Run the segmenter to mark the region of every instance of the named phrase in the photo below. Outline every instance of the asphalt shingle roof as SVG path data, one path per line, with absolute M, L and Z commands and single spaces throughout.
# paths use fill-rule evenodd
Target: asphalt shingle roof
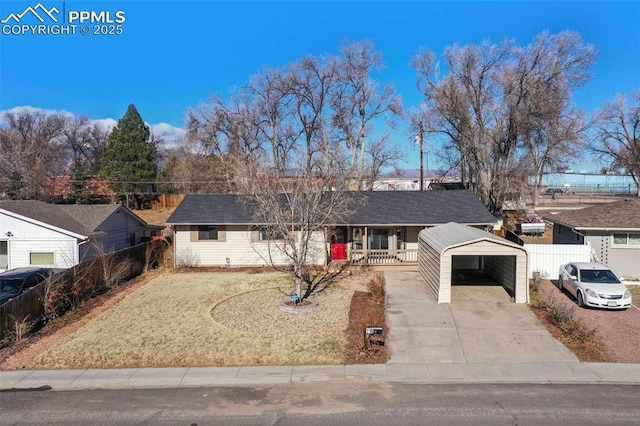
M 121 206 L 117 204 L 87 205 L 68 205 L 52 204 L 34 200 L 2 200 L 0 203 L 0 208 L 28 218 L 60 228 L 78 234 L 87 236 L 95 232 L 100 225 L 116 210 Z
M 364 197 L 366 201 L 358 209 L 348 222 L 353 225 L 431 225 L 452 222 L 467 224 L 494 224 L 495 219 L 481 202 L 469 191 L 371 191 L 354 193 L 353 197 Z M 229 194 L 195 194 L 186 196 L 167 221 L 168 224 L 249 224 L 253 223 L 250 204 L 240 202 L 242 196 Z
M 545 219 L 573 227 L 612 228 L 626 229 L 635 228 L 640 228 L 640 198 L 636 198 L 623 201 L 598 205 L 577 210 L 564 212 L 554 215 L 546 216 Z

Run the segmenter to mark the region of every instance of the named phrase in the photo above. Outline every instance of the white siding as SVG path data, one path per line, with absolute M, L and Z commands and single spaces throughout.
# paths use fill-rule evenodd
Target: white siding
M 290 263 L 289 259 L 281 252 L 277 248 L 275 244 L 261 241 L 252 242 L 252 232 L 245 226 L 225 226 L 225 241 L 191 241 L 191 227 L 177 225 L 175 229 L 175 261 L 177 266 L 182 263 L 193 264 L 199 266 L 225 266 L 228 258 L 230 267 L 255 266 L 265 266 L 270 264 L 270 258 L 275 264 L 284 265 Z M 326 256 L 324 240 L 324 233 L 319 232 L 314 235 L 308 260 L 309 264 L 324 265 L 326 261 Z
M 8 269 L 20 267 L 30 266 L 30 253 L 54 253 L 54 265 L 41 265 L 59 268 L 67 268 L 74 265 L 77 261 L 77 257 L 76 238 L 38 225 L 3 214 L 0 214 L 0 232 L 5 236 L 7 232 L 11 233 L 12 237 L 6 237 L 8 244 Z
M 418 276 L 425 284 L 427 288 L 437 300 L 439 299 L 440 277 L 440 254 L 432 247 L 427 244 L 424 240 L 420 239 L 419 243 L 418 260 Z
M 66 239 L 44 240 L 45 239 L 37 240 L 26 240 L 10 239 L 9 244 L 9 269 L 28 266 L 41 266 L 59 268 L 69 268 L 76 264 L 77 255 L 76 250 L 76 240 L 71 238 Z M 54 253 L 54 264 L 50 265 L 30 265 L 30 253 L 50 253 Z
M 528 253 L 529 277 L 532 277 L 534 272 L 539 271 L 542 276 L 551 279 L 557 279 L 560 265 L 571 262 L 587 262 L 591 261 L 591 247 L 587 245 L 553 244 L 524 244 Z

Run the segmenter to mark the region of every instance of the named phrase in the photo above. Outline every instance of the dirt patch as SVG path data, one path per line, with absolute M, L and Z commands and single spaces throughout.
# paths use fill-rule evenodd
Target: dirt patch
M 580 361 L 587 362 L 601 362 L 640 363 L 640 315 L 640 311 L 634 307 L 621 311 L 598 309 L 584 309 L 578 308 L 573 297 L 564 291 L 560 291 L 553 282 L 546 280 L 541 283 L 538 292 L 532 292 L 532 307 L 533 311 L 542 323 L 556 339 L 560 341 L 575 354 Z M 536 308 L 537 300 L 544 297 L 551 297 L 560 305 L 573 314 L 574 319 L 587 327 L 595 329 L 593 338 L 583 339 L 578 338 L 572 333 L 563 332 L 555 323 L 548 310 Z
M 160 209 L 151 209 L 137 210 L 133 210 L 134 213 L 145 221 L 149 224 L 160 225 L 166 225 L 166 221 L 176 208 L 162 208 Z

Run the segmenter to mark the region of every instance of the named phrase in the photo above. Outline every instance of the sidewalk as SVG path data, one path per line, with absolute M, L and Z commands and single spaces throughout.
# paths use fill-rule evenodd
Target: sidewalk
M 640 385 L 640 364 L 559 362 L 555 363 L 451 363 L 348 365 L 235 367 L 185 368 L 100 369 L 78 370 L 28 370 L 0 372 L 0 390 L 49 388 L 59 391 L 101 389 L 133 389 L 279 385 L 318 382 L 377 382 L 423 384 L 462 383 L 552 383 L 563 384 L 608 383 Z

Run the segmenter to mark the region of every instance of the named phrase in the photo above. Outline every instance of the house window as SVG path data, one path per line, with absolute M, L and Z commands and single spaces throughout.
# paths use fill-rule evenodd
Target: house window
M 8 268 L 8 242 L 6 241 L 0 241 L 0 269 L 4 269 Z
M 198 228 L 198 240 L 218 240 L 218 226 L 214 225 L 199 225 Z
M 368 241 L 368 249 L 373 250 L 389 250 L 389 247 L 393 247 L 392 240 L 392 229 L 371 229 Z
M 264 241 L 285 240 L 285 235 L 281 231 L 273 228 L 265 227 L 259 227 L 259 240 Z
M 358 250 L 362 250 L 363 246 L 363 228 L 353 228 L 352 233 L 352 248 Z
M 49 252 L 35 253 L 31 252 L 33 253 L 29 253 L 30 259 L 30 265 L 35 266 L 54 266 L 54 252 Z
M 636 246 L 640 248 L 640 233 L 621 233 L 619 234 L 614 234 L 613 239 L 614 245 Z

